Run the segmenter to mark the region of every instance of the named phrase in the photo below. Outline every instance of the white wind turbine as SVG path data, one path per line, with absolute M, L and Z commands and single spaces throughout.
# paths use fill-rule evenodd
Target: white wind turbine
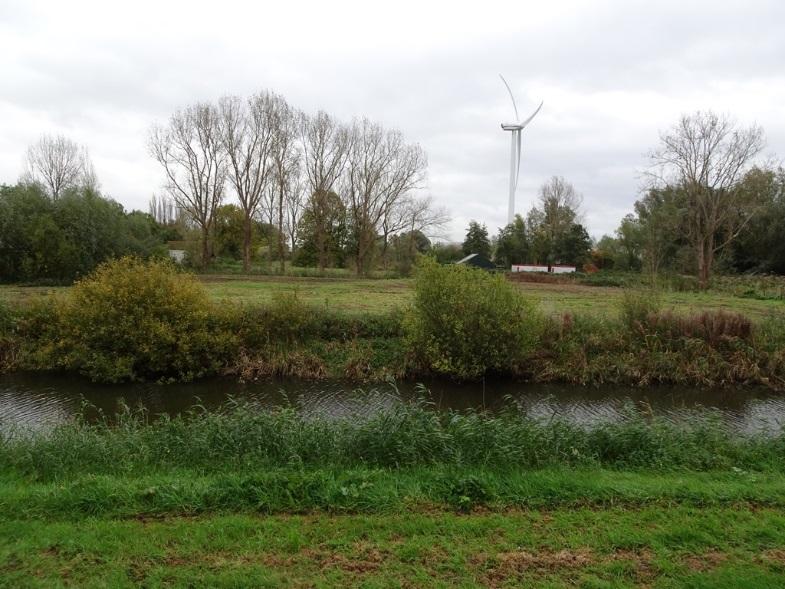
M 542 107 L 543 101 L 537 108 L 528 118 L 523 121 L 514 123 L 502 123 L 501 128 L 505 131 L 511 131 L 510 179 L 509 192 L 508 217 L 508 224 L 513 223 L 515 212 L 515 198 L 520 168 L 521 146 L 521 138 L 523 129 L 527 126 L 538 113 Z M 503 76 L 499 74 L 512 100 L 516 121 L 519 121 L 519 117 L 514 97 L 508 84 Z

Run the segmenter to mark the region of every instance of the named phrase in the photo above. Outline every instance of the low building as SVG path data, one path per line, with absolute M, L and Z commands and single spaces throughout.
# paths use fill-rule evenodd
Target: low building
M 513 272 L 549 272 L 549 269 L 547 265 L 525 264 L 518 265 L 512 265 L 511 270 Z
M 186 250 L 175 249 L 168 250 L 169 257 L 175 261 L 176 263 L 181 264 L 185 261 L 186 254 Z
M 518 272 L 538 272 L 560 274 L 569 273 L 573 273 L 577 270 L 575 266 L 561 265 L 550 265 L 552 266 L 535 264 L 520 264 L 511 266 L 511 272 L 515 273 Z
M 480 268 L 487 270 L 495 270 L 496 266 L 485 256 L 483 254 L 473 253 L 456 262 L 456 264 L 470 266 Z

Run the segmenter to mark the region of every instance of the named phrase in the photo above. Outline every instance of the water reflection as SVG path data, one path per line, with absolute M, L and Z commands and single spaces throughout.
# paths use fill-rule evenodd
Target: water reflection
M 65 420 L 81 412 L 83 399 L 108 415 L 115 412 L 120 401 L 132 406 L 143 405 L 152 414 L 177 414 L 200 404 L 209 410 L 217 408 L 232 396 L 249 400 L 264 409 L 288 403 L 307 416 L 324 416 L 369 415 L 402 400 L 414 399 L 419 394 L 414 383 L 404 382 L 395 387 L 384 384 L 361 389 L 341 382 L 270 381 L 246 384 L 220 379 L 164 386 L 151 384 L 99 385 L 72 376 L 17 373 L 0 377 L 0 427 L 13 424 L 29 428 L 44 428 Z M 497 410 L 512 399 L 530 416 L 543 420 L 559 418 L 586 425 L 624 419 L 633 411 L 645 415 L 660 416 L 674 420 L 689 420 L 699 409 L 711 409 L 727 424 L 741 433 L 777 431 L 785 424 L 785 398 L 765 390 L 745 388 L 708 390 L 668 387 L 633 388 L 615 387 L 590 388 L 556 385 L 539 385 L 504 382 L 458 384 L 445 381 L 424 382 L 430 393 L 430 399 L 437 409 L 478 409 Z

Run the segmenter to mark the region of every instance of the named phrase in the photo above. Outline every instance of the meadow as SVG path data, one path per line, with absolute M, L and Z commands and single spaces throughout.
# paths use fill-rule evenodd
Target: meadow
M 252 305 L 269 303 L 277 293 L 294 293 L 305 303 L 326 309 L 360 314 L 365 313 L 384 312 L 407 305 L 412 300 L 414 280 L 404 278 L 381 278 L 371 279 L 282 276 L 251 276 L 220 274 L 209 274 L 199 276 L 213 300 Z M 546 313 L 556 315 L 568 312 L 605 317 L 617 315 L 625 289 L 614 286 L 591 286 L 575 282 L 555 283 L 515 282 L 517 288 Z M 725 311 L 741 313 L 756 321 L 763 321 L 772 316 L 785 315 L 785 301 L 777 298 L 758 298 L 744 295 L 743 289 L 730 290 L 723 288 L 702 292 L 663 290 L 661 294 L 663 307 L 679 313 L 693 313 L 703 311 Z M 14 304 L 69 291 L 69 287 L 0 285 L 0 299 Z

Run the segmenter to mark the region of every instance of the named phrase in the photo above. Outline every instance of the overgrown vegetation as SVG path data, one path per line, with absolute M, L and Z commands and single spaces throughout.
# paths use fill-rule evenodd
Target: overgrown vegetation
M 601 312 L 542 313 L 517 286 L 498 275 L 422 260 L 411 308 L 373 306 L 374 312 L 349 312 L 320 302 L 309 281 L 302 281 L 293 292 L 291 283 L 275 283 L 268 291 L 269 301 L 261 305 L 248 296 L 241 305 L 223 297 L 209 297 L 199 281 L 168 263 L 125 259 L 110 263 L 72 289 L 55 296 L 35 298 L 0 312 L 0 368 L 77 371 L 99 381 L 144 380 L 186 380 L 211 375 L 228 374 L 246 380 L 277 376 L 295 376 L 312 379 L 341 378 L 362 382 L 437 374 L 458 379 L 475 379 L 491 374 L 521 379 L 597 385 L 607 383 L 638 385 L 661 383 L 697 386 L 762 385 L 778 389 L 785 388 L 785 318 L 774 310 L 753 322 L 744 315 L 719 308 L 694 312 L 675 311 L 669 304 L 674 299 L 650 290 L 628 289 L 617 303 L 604 299 Z M 384 297 L 390 287 L 369 280 L 373 297 Z M 344 288 L 341 283 L 330 283 L 331 292 Z
M 177 271 L 169 260 L 144 262 L 135 258 L 125 258 L 105 263 L 89 277 L 77 283 L 66 297 L 33 306 L 21 322 L 20 329 L 25 338 L 23 342 L 29 353 L 26 361 L 34 367 L 48 369 L 55 368 L 78 372 L 98 381 L 115 382 L 127 380 L 164 379 L 187 380 L 214 373 L 225 364 L 235 341 L 231 333 L 218 328 L 217 315 L 202 286 L 191 276 Z
M 103 197 L 94 189 L 73 187 L 64 189 L 57 199 L 47 195 L 41 186 L 20 184 L 16 186 L 0 186 L 0 282 L 34 282 L 54 284 L 67 284 L 90 273 L 101 262 L 124 255 L 150 256 L 165 255 L 166 251 L 160 229 L 151 216 L 137 212 L 126 213 L 121 205 Z
M 435 261 L 425 258 L 417 269 L 414 302 L 405 324 L 408 347 L 427 369 L 458 378 L 477 378 L 489 372 L 515 372 L 523 359 L 532 352 L 538 337 L 539 317 L 534 308 L 515 287 L 501 276 L 462 266 L 440 266 Z
M 18 435 L 6 429 L 0 444 L 0 470 L 46 482 L 76 475 L 124 475 L 186 468 L 203 472 L 263 471 L 272 468 L 306 467 L 330 469 L 439 467 L 509 469 L 536 469 L 551 467 L 710 471 L 734 468 L 771 472 L 785 472 L 785 434 L 779 431 L 757 436 L 741 436 L 708 414 L 697 413 L 689 422 L 675 424 L 663 419 L 646 420 L 632 411 L 626 421 L 596 425 L 589 428 L 560 421 L 541 422 L 528 418 L 513 405 L 496 414 L 449 412 L 438 412 L 424 402 L 398 403 L 371 416 L 353 415 L 333 419 L 306 417 L 290 408 L 265 411 L 237 400 L 217 411 L 207 412 L 197 408 L 184 415 L 152 417 L 144 410 L 123 409 L 115 416 L 92 423 L 84 419 L 59 425 L 45 432 Z

